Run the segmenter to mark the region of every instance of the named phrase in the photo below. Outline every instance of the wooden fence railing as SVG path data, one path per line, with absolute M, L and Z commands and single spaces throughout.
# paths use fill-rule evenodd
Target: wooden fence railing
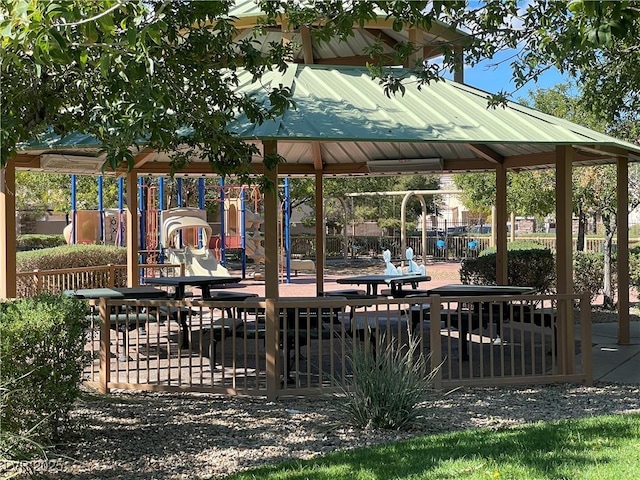
M 20 272 L 16 273 L 17 297 L 23 297 L 34 296 L 41 292 L 58 293 L 67 290 L 73 290 L 87 288 L 112 287 L 125 287 L 127 282 L 127 265 L 108 265 L 102 266 L 49 270 L 37 270 L 29 272 Z M 146 277 L 160 275 L 169 276 L 184 274 L 184 266 L 179 264 L 140 264 L 141 275 Z
M 116 301 L 104 299 L 92 302 L 87 350 L 91 359 L 85 370 L 86 383 L 106 393 L 112 388 L 166 391 L 186 391 L 265 396 L 269 399 L 284 395 L 317 395 L 334 393 L 352 384 L 355 376 L 350 361 L 355 351 L 363 349 L 373 354 L 391 344 L 397 349 L 405 349 L 410 335 L 419 342 L 418 354 L 429 358 L 430 369 L 435 369 L 434 387 L 446 390 L 462 385 L 494 385 L 565 382 L 592 383 L 590 315 L 591 307 L 587 295 L 483 297 L 481 301 L 494 306 L 476 318 L 461 307 L 474 299 L 433 297 L 397 299 L 349 300 L 339 297 L 286 298 L 269 301 L 250 299 L 243 302 L 186 300 Z M 264 311 L 280 312 L 276 325 L 267 323 Z M 469 335 L 461 339 L 462 322 L 468 322 Z M 581 336 L 574 337 L 574 325 L 580 325 Z M 492 321 L 478 323 L 485 313 Z M 559 306 L 555 309 L 538 307 L 551 304 Z M 574 313 L 574 301 L 580 306 Z

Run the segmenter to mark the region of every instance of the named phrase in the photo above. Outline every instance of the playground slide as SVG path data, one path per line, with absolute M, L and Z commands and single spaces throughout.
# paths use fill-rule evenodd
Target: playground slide
M 166 258 L 164 262 L 172 264 L 184 263 L 185 267 L 185 275 L 190 276 L 230 276 L 229 271 L 219 263 L 211 251 L 207 248 L 199 249 L 193 249 L 187 246 L 181 249 L 165 249 Z

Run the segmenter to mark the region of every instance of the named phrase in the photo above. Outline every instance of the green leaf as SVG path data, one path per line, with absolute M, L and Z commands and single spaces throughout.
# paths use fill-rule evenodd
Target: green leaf
M 98 18 L 97 21 L 101 28 L 105 33 L 112 34 L 115 30 L 115 26 L 113 20 L 113 16 L 114 15 L 110 14 Z
M 155 44 L 159 46 L 162 43 L 161 34 L 156 28 L 147 28 L 146 30 L 149 37 Z
M 85 25 L 85 35 L 88 43 L 93 43 L 97 42 L 99 38 L 99 34 L 94 22 L 90 22 L 86 24 Z
M 50 34 L 56 41 L 61 50 L 66 50 L 67 48 L 67 42 L 56 28 L 50 28 L 49 31 Z
M 0 35 L 3 39 L 8 38 L 9 38 L 13 39 L 14 37 L 11 21 L 6 21 L 1 23 L 0 26 Z
M 137 39 L 137 32 L 135 28 L 134 27 L 130 27 L 127 31 L 127 40 L 130 46 L 133 47 L 136 45 Z
M 88 58 L 88 52 L 85 48 L 85 50 L 82 50 L 79 55 L 79 63 L 81 67 L 84 67 L 86 65 Z
M 103 55 L 100 60 L 100 71 L 103 78 L 108 78 L 110 69 L 110 56 L 108 55 Z

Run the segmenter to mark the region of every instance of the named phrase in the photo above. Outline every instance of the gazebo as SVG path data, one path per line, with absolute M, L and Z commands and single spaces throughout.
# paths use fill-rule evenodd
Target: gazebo
M 266 99 L 263 88 L 271 84 L 290 87 L 296 107 L 278 118 L 258 126 L 241 117 L 229 126 L 233 133 L 259 146 L 261 153 L 251 160 L 252 171 L 276 181 L 279 176 L 314 176 L 316 185 L 317 293 L 323 292 L 323 176 L 495 171 L 497 192 L 496 207 L 498 225 L 507 223 L 506 172 L 544 168 L 556 168 L 557 222 L 557 293 L 572 293 L 571 171 L 573 166 L 616 163 L 618 174 L 618 212 L 627 212 L 628 162 L 640 161 L 639 147 L 514 103 L 499 108 L 487 108 L 487 93 L 463 84 L 462 67 L 457 70 L 454 81 L 440 81 L 418 87 L 418 79 L 408 70 L 394 68 L 393 73 L 405 77 L 405 94 L 388 97 L 379 81 L 372 79 L 363 63 L 362 48 L 380 37 L 389 49 L 396 41 L 409 38 L 429 45 L 414 55 L 413 62 L 437 55 L 438 41 L 459 42 L 465 34 L 437 24 L 429 33 L 413 27 L 394 33 L 391 20 L 381 17 L 363 27 L 355 27 L 353 40 L 324 47 L 313 43 L 307 30 L 291 31 L 285 22 L 265 34 L 286 41 L 298 41 L 301 48 L 285 72 L 268 72 L 255 84 L 249 74 L 241 76 L 240 90 Z M 0 197 L 0 220 L 4 226 L 0 243 L 0 267 L 6 272 L 15 272 L 15 169 L 99 174 L 103 161 L 98 143 L 88 136 L 79 134 L 64 138 L 51 137 L 25 147 L 3 170 Z M 169 173 L 169 154 L 144 148 L 137 156 L 132 170 L 114 172 L 127 178 L 128 284 L 137 286 L 138 282 L 137 229 L 133 227 L 136 216 L 137 176 Z M 267 298 L 278 299 L 278 201 L 276 192 L 265 192 L 265 281 Z M 626 214 L 618 215 L 619 343 L 629 343 L 628 221 Z M 232 14 L 238 17 L 239 36 L 248 35 L 260 15 L 247 3 L 240 3 Z M 497 283 L 506 283 L 507 230 L 497 229 Z M 180 173 L 186 175 L 212 175 L 209 163 L 195 160 Z M 3 275 L 0 285 L 0 297 L 15 296 L 15 276 Z M 271 170 L 264 167 L 262 157 L 276 152 L 287 160 Z M 456 49 L 462 62 L 462 42 Z

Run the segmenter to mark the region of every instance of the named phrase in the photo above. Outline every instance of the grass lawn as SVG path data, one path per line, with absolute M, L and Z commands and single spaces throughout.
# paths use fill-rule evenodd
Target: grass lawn
M 499 431 L 480 429 L 454 433 L 419 437 L 411 440 L 370 448 L 339 452 L 312 460 L 288 462 L 243 472 L 227 478 L 235 480 L 255 479 L 318 480 L 348 479 L 352 480 L 455 479 L 578 479 L 582 480 L 605 479 L 619 479 L 628 480 L 640 478 L 640 413 L 614 416 L 604 416 L 549 423 L 540 423 Z

